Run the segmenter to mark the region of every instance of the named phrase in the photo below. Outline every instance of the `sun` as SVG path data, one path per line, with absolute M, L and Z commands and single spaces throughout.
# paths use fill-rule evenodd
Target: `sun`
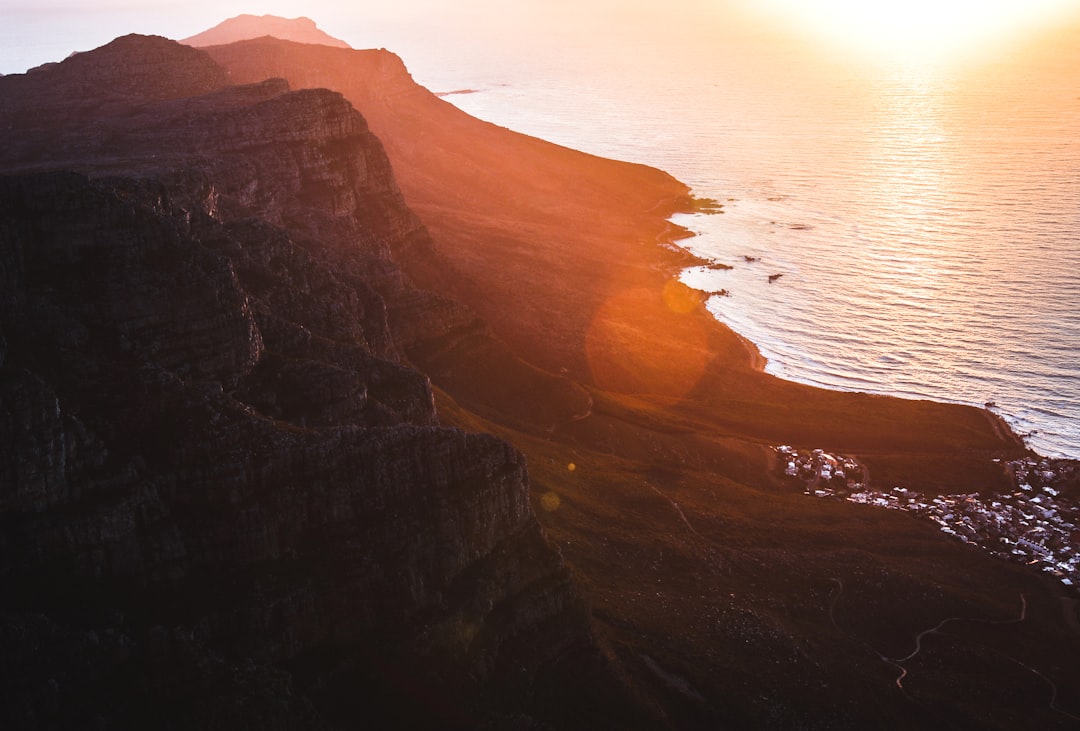
M 883 57 L 942 58 L 965 53 L 999 39 L 1003 39 L 1049 25 L 1077 8 L 1075 0 L 761 0 L 761 8 L 797 32 L 811 35 L 837 48 L 846 48 Z

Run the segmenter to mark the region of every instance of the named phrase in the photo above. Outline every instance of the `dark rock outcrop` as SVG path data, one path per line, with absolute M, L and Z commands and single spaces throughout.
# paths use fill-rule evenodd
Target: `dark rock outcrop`
M 338 94 L 322 90 L 291 92 L 283 81 L 226 88 L 219 68 L 202 53 L 161 39 L 130 37 L 28 76 L 2 79 L 0 126 L 7 131 L 1 164 L 0 207 L 0 636 L 0 707 L 12 727 L 352 727 L 384 717 L 418 726 L 470 725 L 498 713 L 529 714 L 531 700 L 567 652 L 590 651 L 586 618 L 560 559 L 546 544 L 530 509 L 525 459 L 503 441 L 438 426 L 430 383 L 405 360 L 402 346 L 476 324 L 464 308 L 411 288 L 393 261 L 393 252 L 426 246 L 426 230 L 404 204 L 381 146 L 357 112 Z

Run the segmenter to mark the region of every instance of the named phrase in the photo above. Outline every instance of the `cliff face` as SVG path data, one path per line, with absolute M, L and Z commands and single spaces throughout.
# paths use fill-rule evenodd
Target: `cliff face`
M 403 202 L 381 145 L 342 96 L 323 90 L 293 92 L 281 81 L 225 88 L 221 71 L 203 54 L 161 39 L 131 37 L 28 76 L 0 79 L 0 126 L 8 131 L 0 168 L 17 173 L 0 178 L 0 635 L 0 705 L 14 727 L 103 726 L 355 725 L 384 713 L 438 726 L 491 714 L 502 692 L 508 712 L 528 709 L 524 692 L 568 649 L 588 647 L 586 623 L 559 557 L 546 546 L 531 510 L 524 459 L 503 441 L 438 426 L 429 381 L 405 362 L 394 323 L 409 320 L 403 336 L 416 341 L 444 331 L 470 319 L 459 306 L 409 287 L 390 254 L 427 245 L 427 232 Z M 411 677 L 407 688 L 387 682 L 396 673 Z
M 655 243 L 668 227 L 664 220 L 688 194 L 687 187 L 667 174 L 645 166 L 599 158 L 476 120 L 413 81 L 401 59 L 387 50 L 358 50 L 305 45 L 267 36 L 205 49 L 226 69 L 234 83 L 257 83 L 276 73 L 286 77 L 293 89 L 323 87 L 339 91 L 362 112 L 386 147 L 408 203 L 428 225 L 435 240 L 434 253 L 401 258 L 408 272 L 426 287 L 452 296 L 475 310 L 516 353 L 551 373 L 565 372 L 582 381 L 592 380 L 583 345 L 596 312 L 617 289 L 642 286 L 642 281 L 680 259 Z

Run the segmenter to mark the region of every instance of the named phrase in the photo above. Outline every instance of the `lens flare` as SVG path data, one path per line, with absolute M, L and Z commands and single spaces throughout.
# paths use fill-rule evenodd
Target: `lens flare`
M 554 512 L 558 510 L 561 505 L 561 499 L 555 492 L 546 492 L 540 499 L 542 509 L 547 512 Z
M 595 315 L 586 337 L 586 355 L 595 382 L 602 389 L 613 392 L 647 394 L 665 399 L 676 400 L 686 397 L 701 379 L 711 356 L 705 319 L 689 315 L 698 307 L 698 295 L 684 285 L 677 283 L 660 292 L 647 288 L 623 290 L 608 299 Z M 658 307 L 657 297 L 661 297 L 665 306 Z

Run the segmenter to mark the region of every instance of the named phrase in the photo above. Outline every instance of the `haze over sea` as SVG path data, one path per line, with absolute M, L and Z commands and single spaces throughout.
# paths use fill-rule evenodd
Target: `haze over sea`
M 790 379 L 829 387 L 982 405 L 988 401 L 1043 455 L 1080 457 L 1080 135 L 1080 25 L 1058 29 L 1029 43 L 1003 43 L 963 64 L 916 58 L 866 60 L 852 54 L 825 54 L 821 48 L 691 1 L 681 15 L 640 13 L 609 1 L 581 7 L 554 1 L 512 19 L 488 14 L 484 2 L 465 2 L 453 16 L 434 12 L 373 17 L 358 9 L 320 16 L 317 9 L 268 7 L 258 11 L 312 15 L 322 28 L 358 47 L 385 47 L 399 53 L 419 83 L 445 97 L 475 116 L 581 150 L 660 167 L 725 206 L 723 215 L 678 217 L 676 221 L 700 234 L 684 245 L 732 270 L 689 270 L 683 280 L 701 290 L 729 293 L 709 299 L 709 309 L 721 320 L 758 345 L 769 361 L 767 370 Z M 147 27 L 118 28 L 113 35 L 139 30 L 182 38 L 235 13 L 223 12 L 195 26 L 190 16 L 175 30 Z

